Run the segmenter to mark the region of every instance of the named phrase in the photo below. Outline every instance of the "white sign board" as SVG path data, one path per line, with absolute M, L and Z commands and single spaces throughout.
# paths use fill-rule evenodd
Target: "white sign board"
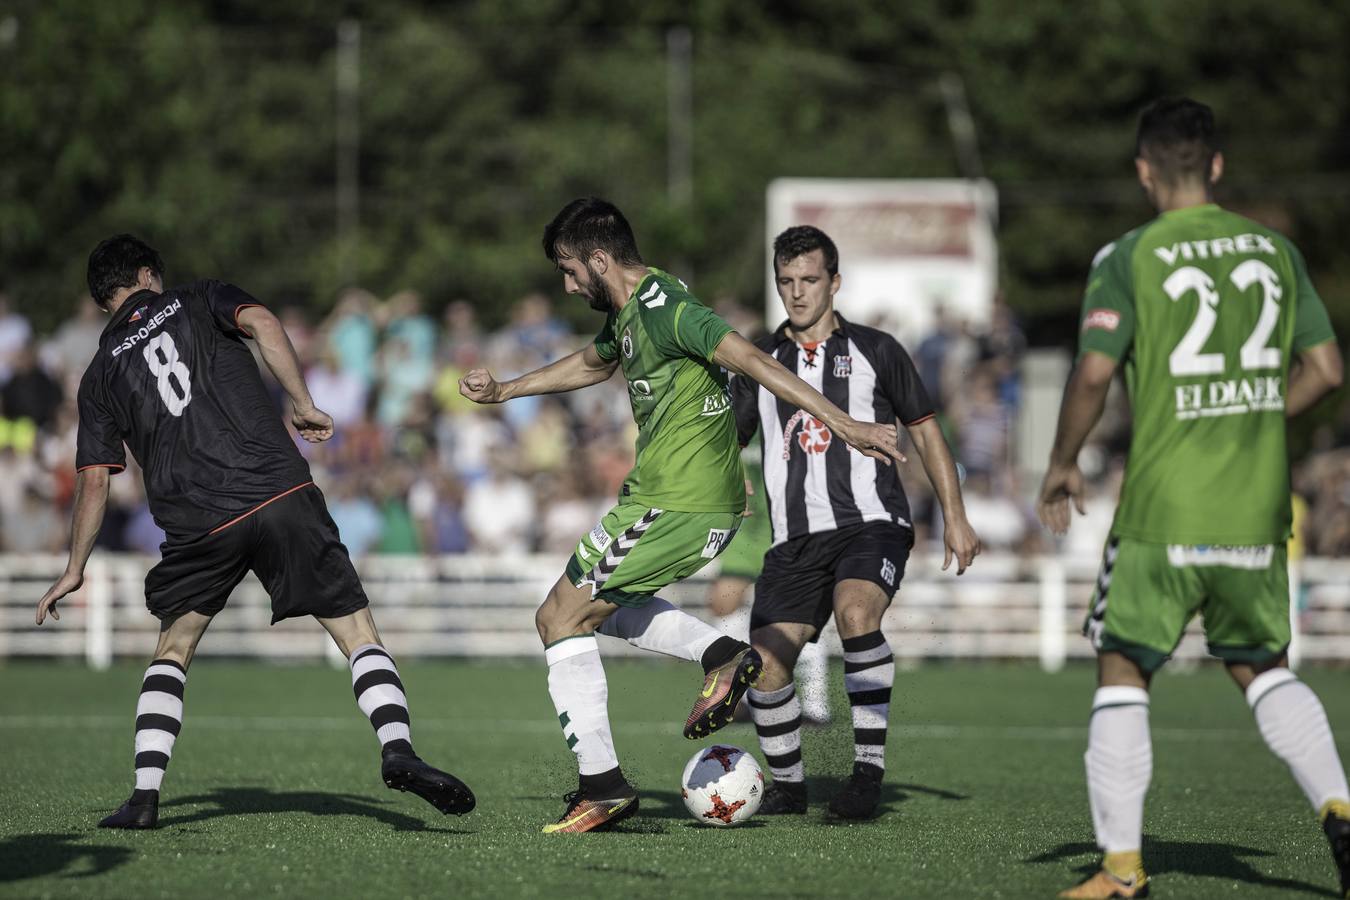
M 841 284 L 835 307 L 849 320 L 882 328 L 908 343 L 921 339 L 931 328 L 936 307 L 942 306 L 952 320 L 982 325 L 989 320 L 997 285 L 997 250 L 994 229 L 997 212 L 996 190 L 985 180 L 777 179 L 769 187 L 767 197 L 767 271 L 766 324 L 774 329 L 785 317 L 774 286 L 772 244 L 775 237 L 791 225 L 814 225 L 830 236 L 839 249 Z

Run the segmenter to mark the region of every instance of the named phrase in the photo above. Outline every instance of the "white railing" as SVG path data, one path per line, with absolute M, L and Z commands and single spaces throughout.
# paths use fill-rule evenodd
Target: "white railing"
M 1034 658 L 1049 672 L 1059 669 L 1067 659 L 1089 657 L 1092 649 L 1078 633 L 1099 565 L 1097 558 L 987 554 L 961 579 L 940 571 L 940 558 L 919 553 L 910 559 L 900 594 L 883 624 L 889 640 L 902 660 Z M 539 656 L 532 614 L 564 566 L 557 556 L 368 557 L 359 567 L 383 637 L 402 656 Z M 100 554 L 91 559 L 84 587 L 61 604 L 62 621 L 34 626 L 35 602 L 64 567 L 64 557 L 0 555 L 0 657 L 83 657 L 91 667 L 104 668 L 115 658 L 143 658 L 153 650 L 159 623 L 144 609 L 143 580 L 153 560 L 137 556 Z M 290 620 L 270 628 L 270 604 L 260 584 L 251 575 L 237 590 L 201 645 L 202 654 L 264 658 L 332 658 L 336 653 L 323 630 L 307 619 Z M 1293 594 L 1299 608 L 1294 652 L 1301 662 L 1350 662 L 1350 560 L 1308 559 L 1296 565 Z M 666 598 L 696 614 L 705 616 L 704 597 L 710 570 L 662 593 Z M 1204 641 L 1192 633 L 1176 653 L 1180 661 L 1204 657 Z M 607 641 L 606 652 L 637 652 L 618 641 Z M 826 643 L 838 652 L 837 637 L 827 628 Z

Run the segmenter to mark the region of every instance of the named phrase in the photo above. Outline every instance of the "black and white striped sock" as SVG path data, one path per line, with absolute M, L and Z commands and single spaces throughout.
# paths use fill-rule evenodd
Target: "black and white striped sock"
M 747 698 L 761 748 L 775 781 L 800 783 L 804 781 L 804 769 L 801 752 L 801 708 L 793 681 L 784 687 L 773 691 L 748 690 Z
M 177 737 L 181 728 L 186 670 L 177 662 L 167 659 L 157 659 L 152 661 L 145 673 L 137 705 L 135 728 L 135 791 L 159 791 Z
M 409 710 L 404 690 L 392 657 L 381 645 L 368 644 L 354 649 L 350 658 L 354 694 L 360 709 L 369 719 L 382 746 L 382 750 L 412 754 Z
M 889 707 L 894 677 L 894 658 L 882 632 L 878 631 L 843 640 L 845 671 L 845 686 L 850 702 L 855 743 L 855 765 L 872 766 L 884 772 Z

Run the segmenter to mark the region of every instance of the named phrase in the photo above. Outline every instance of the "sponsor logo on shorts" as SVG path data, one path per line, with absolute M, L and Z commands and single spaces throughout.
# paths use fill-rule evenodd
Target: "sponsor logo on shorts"
M 894 587 L 897 570 L 895 565 L 891 560 L 883 558 L 881 569 L 881 576 L 888 586 Z
M 1270 567 L 1274 552 L 1274 545 L 1167 545 L 1168 562 L 1175 568 L 1190 566 L 1220 566 L 1250 570 L 1264 570 Z
M 1121 318 L 1119 313 L 1113 310 L 1104 308 L 1089 310 L 1083 321 L 1082 330 L 1086 331 L 1095 328 L 1110 332 L 1114 332 L 1118 329 Z
M 731 529 L 710 529 L 705 546 L 701 554 L 702 558 L 711 559 L 719 555 L 729 542 L 732 533 Z

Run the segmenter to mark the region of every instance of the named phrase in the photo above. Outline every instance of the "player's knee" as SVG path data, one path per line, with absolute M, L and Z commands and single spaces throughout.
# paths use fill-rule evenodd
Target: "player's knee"
M 774 690 L 786 685 L 791 678 L 801 648 L 793 643 L 784 635 L 772 628 L 756 629 L 751 636 L 751 643 L 762 657 L 763 673 L 759 685 L 760 690 Z
M 568 599 L 556 584 L 536 612 L 535 621 L 537 630 L 541 639 L 546 645 L 563 638 L 593 630 L 587 621 L 586 610 L 568 602 Z
M 1107 650 L 1098 654 L 1099 686 L 1124 686 L 1137 687 L 1148 690 L 1151 680 L 1151 673 L 1145 672 L 1143 668 L 1122 653 Z
M 1239 690 L 1245 693 L 1257 676 L 1278 668 L 1288 668 L 1288 659 L 1286 655 L 1281 655 L 1280 657 L 1257 663 L 1226 663 L 1226 668 L 1230 676 Z
M 849 604 L 836 611 L 836 624 L 842 637 L 852 637 L 870 633 L 879 629 L 881 624 L 882 610 L 873 609 L 863 604 Z

